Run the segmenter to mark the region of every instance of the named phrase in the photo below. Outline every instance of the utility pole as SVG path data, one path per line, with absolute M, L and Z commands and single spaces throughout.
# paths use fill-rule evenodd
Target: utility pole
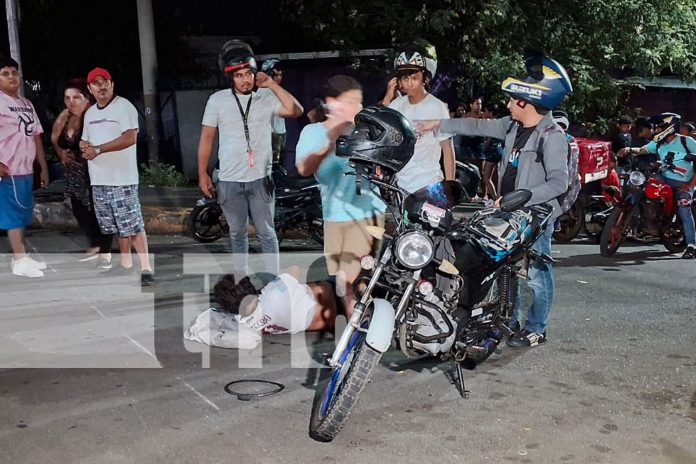
M 21 59 L 19 38 L 18 17 L 17 13 L 18 9 L 16 0 L 5 0 L 6 12 L 10 50 L 12 58 L 16 60 L 20 66 L 20 74 L 22 64 Z M 20 85 L 19 92 L 21 96 L 24 96 L 24 80 L 22 76 L 20 79 Z
M 159 138 L 160 118 L 159 97 L 157 87 L 157 58 L 154 25 L 152 4 L 152 0 L 137 0 L 137 6 L 141 61 L 146 125 L 148 140 L 148 156 L 150 161 L 158 161 L 159 155 Z M 13 0 L 5 0 L 9 2 Z

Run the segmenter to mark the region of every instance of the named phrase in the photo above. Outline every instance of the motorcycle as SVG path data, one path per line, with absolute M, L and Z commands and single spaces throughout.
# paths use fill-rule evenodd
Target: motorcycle
M 608 205 L 604 196 L 581 191 L 577 199 L 568 211 L 562 214 L 559 218 L 559 229 L 553 233 L 553 238 L 559 243 L 568 243 L 577 237 L 583 229 L 588 237 L 594 241 L 598 242 L 608 216 L 611 211 L 613 203 Z
M 600 239 L 600 251 L 602 256 L 608 257 L 614 255 L 629 234 L 635 239 L 645 242 L 660 241 L 670 253 L 682 252 L 686 247 L 681 220 L 677 214 L 677 206 L 673 190 L 670 186 L 654 177 L 657 173 L 669 170 L 678 171 L 674 164 L 657 162 L 646 166 L 634 163 L 624 178 L 622 198 L 612 210 L 608 217 Z M 689 161 L 696 161 L 696 155 L 690 154 L 685 158 Z M 692 205 L 692 213 L 696 215 L 696 205 Z
M 313 177 L 305 178 L 290 176 L 284 168 L 274 164 L 272 174 L 275 185 L 275 202 L 274 225 L 280 244 L 289 231 L 300 231 L 301 235 L 306 237 L 323 246 L 323 223 L 320 194 L 318 183 Z M 229 226 L 217 199 L 204 197 L 199 200 L 187 219 L 188 231 L 195 240 L 201 243 L 211 243 L 229 234 Z
M 458 391 L 463 398 L 467 396 L 461 369 L 472 369 L 491 355 L 504 337 L 514 333 L 508 328 L 517 295 L 518 274 L 524 275 L 530 259 L 553 263 L 551 256 L 537 254 L 531 247 L 546 228 L 552 215 L 552 207 L 546 204 L 524 207 L 532 193 L 524 190 L 512 192 L 501 199 L 500 209 L 485 208 L 474 213 L 470 219 L 454 220 L 452 209 L 466 196 L 462 186 L 457 181 L 441 181 L 411 194 L 356 167 L 358 174 L 378 186 L 382 197 L 392 199 L 387 203 L 397 221 L 395 229 L 389 236 L 382 227 L 369 227 L 368 232 L 383 244 L 378 260 L 368 255 L 361 260 L 363 274 L 353 283 L 358 302 L 328 362 L 331 369 L 328 379 L 318 393 L 310 420 L 310 435 L 318 441 L 331 441 L 344 426 L 380 359 L 394 341 L 401 352 L 410 358 L 426 355 L 454 364 Z

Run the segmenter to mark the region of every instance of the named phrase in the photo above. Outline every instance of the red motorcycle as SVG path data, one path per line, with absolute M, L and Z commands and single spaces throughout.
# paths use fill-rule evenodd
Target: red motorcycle
M 670 253 L 682 252 L 686 247 L 682 223 L 677 213 L 677 205 L 672 187 L 656 179 L 655 174 L 669 170 L 677 171 L 680 169 L 671 164 L 654 163 L 648 167 L 632 168 L 624 177 L 622 198 L 613 209 L 606 221 L 600 240 L 600 251 L 602 256 L 608 257 L 614 255 L 629 234 L 635 239 L 645 242 L 660 241 Z M 696 160 L 696 155 L 688 155 L 686 159 L 692 161 Z M 696 205 L 692 205 L 692 213 L 696 216 Z

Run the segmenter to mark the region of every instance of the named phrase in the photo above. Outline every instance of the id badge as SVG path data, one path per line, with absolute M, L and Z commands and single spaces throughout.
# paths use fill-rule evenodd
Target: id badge
M 255 154 L 253 150 L 248 150 L 247 153 L 248 161 L 248 165 L 250 168 L 254 168 L 256 166 L 255 163 Z

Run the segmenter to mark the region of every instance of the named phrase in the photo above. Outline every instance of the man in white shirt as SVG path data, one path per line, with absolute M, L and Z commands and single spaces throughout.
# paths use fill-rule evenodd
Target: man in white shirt
M 399 47 L 394 64 L 396 76 L 389 81 L 383 104 L 402 113 L 412 124 L 416 120 L 428 119 L 432 117 L 443 119 L 449 119 L 449 111 L 446 104 L 428 92 L 428 84 L 435 74 L 437 67 L 437 60 L 434 46 L 422 40 Z M 451 135 L 434 131 L 422 134 L 418 137 L 412 159 L 397 175 L 397 185 L 403 189 L 412 193 L 426 186 L 444 180 L 453 180 L 455 176 L 455 158 Z M 440 155 L 443 154 L 444 176 L 440 164 Z M 397 96 L 397 86 L 403 95 Z
M 215 137 L 219 131 L 219 147 L 218 156 L 220 167 L 217 196 L 230 228 L 231 250 L 241 258 L 233 261 L 234 273 L 247 274 L 248 237 L 247 232 L 248 216 L 250 212 L 264 257 L 265 271 L 278 274 L 278 242 L 274 227 L 274 185 L 271 176 L 272 151 L 271 142 L 272 117 L 276 116 L 297 118 L 304 111 L 296 99 L 263 72 L 258 72 L 252 49 L 244 42 L 232 39 L 223 46 L 219 59 L 220 68 L 230 80 L 230 88 L 216 92 L 209 98 L 204 113 L 198 151 L 199 188 L 208 197 L 212 197 L 214 191 L 208 168 Z
M 137 110 L 128 100 L 114 94 L 114 83 L 109 72 L 102 68 L 96 68 L 89 72 L 87 79 L 89 92 L 96 98 L 96 104 L 87 109 L 84 116 L 82 139 L 80 146 L 83 158 L 87 159 L 96 216 L 103 234 L 117 234 L 120 252 L 120 265 L 107 272 L 111 275 L 125 274 L 133 271 L 133 264 L 131 254 L 131 246 L 135 247 L 141 266 L 141 284 L 147 286 L 153 284 L 154 276 L 149 260 L 148 244 L 138 194 L 139 177 L 138 173 L 136 145 L 139 126 Z

